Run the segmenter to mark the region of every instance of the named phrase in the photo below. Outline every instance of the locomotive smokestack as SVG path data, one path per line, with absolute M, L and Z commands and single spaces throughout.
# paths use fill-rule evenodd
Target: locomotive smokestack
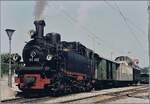
M 38 20 L 34 21 L 34 22 L 36 29 L 36 36 L 34 37 L 39 38 L 43 38 L 44 34 L 44 30 L 45 22 L 44 20 Z

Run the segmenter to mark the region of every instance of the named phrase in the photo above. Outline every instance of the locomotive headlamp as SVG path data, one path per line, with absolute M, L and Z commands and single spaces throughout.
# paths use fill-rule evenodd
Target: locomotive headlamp
M 17 62 L 21 60 L 21 56 L 17 55 L 19 54 L 14 54 L 16 55 L 13 55 L 13 59 L 16 63 Z
M 18 56 L 14 55 L 13 58 L 13 59 L 15 62 L 18 58 Z
M 48 54 L 46 58 L 49 62 L 51 60 L 53 56 L 49 54 Z

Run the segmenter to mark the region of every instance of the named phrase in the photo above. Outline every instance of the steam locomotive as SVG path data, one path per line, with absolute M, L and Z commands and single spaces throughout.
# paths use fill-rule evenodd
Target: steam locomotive
M 17 84 L 18 88 L 24 92 L 29 91 L 37 91 L 42 90 L 50 92 L 57 94 L 64 93 L 80 91 L 90 91 L 94 88 L 96 89 L 100 89 L 104 87 L 108 87 L 133 84 L 139 81 L 140 70 L 132 66 L 132 61 L 127 61 L 125 57 L 118 57 L 115 62 L 101 57 L 99 55 L 78 42 L 73 42 L 61 41 L 61 37 L 59 33 L 47 33 L 44 37 L 44 28 L 45 24 L 44 20 L 38 20 L 34 22 L 36 31 L 30 31 L 31 37 L 31 41 L 27 42 L 22 53 L 24 65 L 25 66 L 15 69 L 15 73 L 18 75 L 15 77 L 15 81 Z M 14 58 L 17 60 L 17 57 Z

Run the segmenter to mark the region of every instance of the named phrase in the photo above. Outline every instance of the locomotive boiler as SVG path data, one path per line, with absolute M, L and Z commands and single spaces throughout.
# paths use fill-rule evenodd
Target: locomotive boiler
M 94 73 L 94 65 L 92 59 L 93 58 L 88 58 L 85 47 L 79 43 L 75 42 L 68 42 L 62 41 L 61 43 L 61 39 L 60 34 L 56 33 L 49 33 L 44 36 L 44 30 L 45 22 L 42 20 L 39 21 L 35 21 L 34 23 L 36 28 L 36 31 L 31 31 L 31 39 L 25 46 L 22 53 L 24 65 L 23 67 L 15 70 L 16 74 L 18 75 L 15 79 L 15 80 L 18 85 L 19 89 L 23 91 L 38 90 L 46 90 L 55 92 L 60 91 L 58 92 L 62 91 L 85 90 L 90 90 L 92 87 L 91 80 L 92 82 L 92 77 Z

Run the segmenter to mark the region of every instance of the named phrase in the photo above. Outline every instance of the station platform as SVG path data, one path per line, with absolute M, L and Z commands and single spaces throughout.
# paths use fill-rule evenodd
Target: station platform
M 15 84 L 14 81 L 13 77 L 12 80 L 12 84 L 13 82 L 12 87 L 9 87 L 8 84 L 8 76 L 3 76 L 0 80 L 0 99 L 3 100 L 8 99 L 15 98 L 16 93 L 17 95 L 17 91 L 19 91 L 19 90 Z

